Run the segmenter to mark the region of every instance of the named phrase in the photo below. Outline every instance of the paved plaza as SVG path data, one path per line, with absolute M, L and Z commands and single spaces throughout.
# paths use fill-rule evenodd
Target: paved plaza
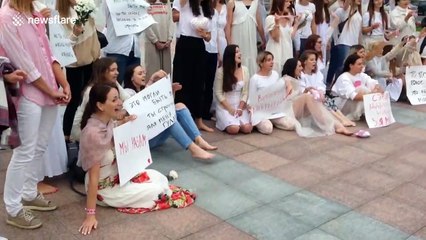
M 85 199 L 70 190 L 66 178 L 62 176 L 51 180 L 52 184 L 59 187 L 59 192 L 46 197 L 56 202 L 59 207 L 55 212 L 37 213 L 43 221 L 43 226 L 36 230 L 22 230 L 6 225 L 4 203 L 0 200 L 0 235 L 9 239 L 59 239 L 63 240 L 74 239 L 209 239 L 242 239 L 351 240 L 413 240 L 426 239 L 426 106 L 412 106 L 395 102 L 393 112 L 397 123 L 385 128 L 369 129 L 372 135 L 368 140 L 338 135 L 308 139 L 298 137 L 295 132 L 276 130 L 269 136 L 258 134 L 230 136 L 217 131 L 203 135 L 208 141 L 219 146 L 217 157 L 210 161 L 198 161 L 193 159 L 172 140 L 152 152 L 154 162 L 150 167 L 166 174 L 171 170 L 176 170 L 180 177 L 171 183 L 193 190 L 198 196 L 195 205 L 182 209 L 173 209 L 136 215 L 122 214 L 111 208 L 97 207 L 98 229 L 88 236 L 79 235 L 78 229 L 84 218 Z M 0 193 L 3 194 L 5 173 L 11 154 L 11 150 L 2 150 L 0 154 Z M 368 128 L 365 123 L 359 123 L 355 130 Z

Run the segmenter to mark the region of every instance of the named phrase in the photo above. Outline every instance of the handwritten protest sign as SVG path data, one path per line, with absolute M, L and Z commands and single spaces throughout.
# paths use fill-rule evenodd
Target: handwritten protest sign
M 426 102 L 426 66 L 414 66 L 412 67 L 407 67 L 406 72 L 406 90 L 407 96 L 409 100 L 412 105 L 416 105 L 425 104 Z
M 285 83 L 284 81 L 277 81 L 276 83 L 266 88 L 260 90 L 255 94 L 249 97 L 249 104 L 253 110 L 252 121 L 252 125 L 257 125 L 261 121 L 267 119 L 271 119 L 281 117 L 285 115 L 283 114 L 286 104 L 285 97 L 286 99 Z
M 141 32 L 153 24 L 156 23 L 152 16 L 148 14 L 148 8 L 151 6 L 146 1 L 142 0 L 106 0 L 107 5 L 112 18 L 113 26 L 117 36 L 121 36 L 130 34 L 139 33 Z
M 388 92 L 384 92 L 383 94 L 379 93 L 368 94 L 363 96 L 364 105 L 366 122 L 370 128 L 375 128 L 384 127 L 389 125 L 395 122 L 391 109 L 390 96 Z
M 120 181 L 120 186 L 122 186 L 138 174 L 144 171 L 152 162 L 148 138 L 145 129 L 140 127 L 143 125 L 146 120 L 143 116 L 139 116 L 134 120 L 113 129 L 114 141 Z
M 176 114 L 173 93 L 169 75 L 153 84 L 137 94 L 126 100 L 123 104 L 124 107 L 129 114 L 142 115 L 146 117 L 146 121 L 139 126 L 144 128 L 147 133 L 148 138 L 151 139 L 172 125 L 176 120 Z
M 66 66 L 70 64 L 75 63 L 77 60 L 72 46 L 69 37 L 66 33 L 64 27 L 60 23 L 56 22 L 49 22 L 49 40 L 52 51 L 53 54 L 60 64 L 62 66 Z

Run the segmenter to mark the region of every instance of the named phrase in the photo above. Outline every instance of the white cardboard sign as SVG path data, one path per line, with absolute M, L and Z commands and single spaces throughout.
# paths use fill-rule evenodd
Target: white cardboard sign
M 147 134 L 149 140 L 156 136 L 176 122 L 176 113 L 170 76 L 167 76 L 128 99 L 123 104 L 125 110 L 130 114 L 138 115 L 138 116 L 142 115 L 145 117 L 146 121 L 142 123 L 139 127 L 144 128 Z
M 140 33 L 153 24 L 156 23 L 152 16 L 148 14 L 148 10 L 150 6 L 146 1 L 142 0 L 106 0 L 107 5 L 112 18 L 113 26 L 117 35 L 117 36 L 130 35 L 128 34 Z
M 410 67 L 407 67 L 406 72 L 405 79 L 406 77 L 406 93 L 409 100 L 412 105 L 416 105 L 425 104 L 426 102 L 426 66 L 414 66 Z
M 72 46 L 71 41 L 65 31 L 64 27 L 59 23 L 52 22 L 54 23 L 49 23 L 49 40 L 53 55 L 63 67 L 73 63 L 77 62 L 77 60 Z
M 143 116 L 139 116 L 134 120 L 113 129 L 114 141 L 120 184 L 121 187 L 138 174 L 143 172 L 152 162 L 148 138 L 145 129 L 141 127 L 146 120 Z
M 395 122 L 395 120 L 392 113 L 390 101 L 390 96 L 388 92 L 378 93 L 368 94 L 363 96 L 365 115 L 366 121 L 370 129 L 371 128 L 375 128 L 384 127 L 389 125 Z

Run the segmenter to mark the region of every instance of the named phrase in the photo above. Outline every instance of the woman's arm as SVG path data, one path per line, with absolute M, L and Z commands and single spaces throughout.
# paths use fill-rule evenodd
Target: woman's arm
M 88 187 L 86 205 L 86 217 L 78 231 L 84 235 L 86 235 L 90 234 L 92 229 L 96 229 L 98 223 L 95 216 L 96 210 L 96 206 L 98 187 L 100 168 L 100 163 L 97 163 L 90 168 L 88 172 L 89 176 L 89 180 Z
M 226 6 L 227 8 L 227 14 L 226 18 L 227 22 L 225 26 L 225 37 L 227 41 L 228 45 L 232 43 L 232 31 L 233 15 L 235 4 L 236 3 L 232 0 L 228 2 Z

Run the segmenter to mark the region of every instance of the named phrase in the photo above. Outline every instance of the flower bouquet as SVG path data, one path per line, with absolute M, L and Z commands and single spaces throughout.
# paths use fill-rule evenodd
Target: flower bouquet
M 96 6 L 93 0 L 77 0 L 77 4 L 74 6 L 74 10 L 75 10 L 77 14 L 77 18 L 75 22 L 76 25 L 84 25 L 87 21 L 89 18 L 91 13 L 95 11 L 96 7 Z

